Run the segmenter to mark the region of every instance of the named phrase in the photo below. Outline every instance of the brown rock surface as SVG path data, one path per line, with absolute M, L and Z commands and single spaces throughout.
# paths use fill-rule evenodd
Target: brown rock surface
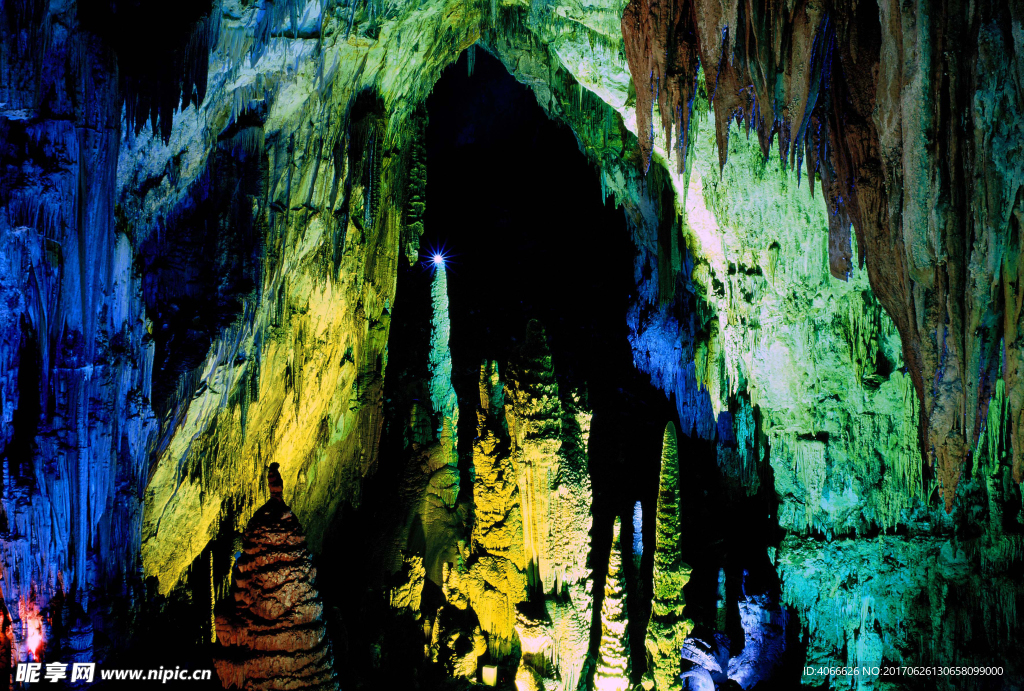
M 221 655 L 215 662 L 218 675 L 225 687 L 249 690 L 303 689 L 338 690 L 332 649 L 323 620 L 323 605 L 315 585 L 316 573 L 299 521 L 282 498 L 283 484 L 275 463 L 267 473 L 271 498 L 250 520 L 245 531 L 242 552 L 235 565 L 231 612 L 216 618 L 217 639 L 221 646 Z
M 761 3 L 736 0 L 631 0 L 621 19 L 625 50 L 635 86 L 640 147 L 648 164 L 654 147 L 653 108 L 657 104 L 669 149 L 675 149 L 683 160 L 700 63 L 715 113 L 720 156 L 724 166 L 729 121 L 737 119 L 756 131 L 766 157 L 776 135 L 781 157 L 799 169 L 806 156 L 808 173 L 817 173 L 830 211 L 829 256 L 832 275 L 846 280 L 852 266 L 851 225 L 856 234 L 860 263 L 866 263 L 872 289 L 900 331 L 906 365 L 921 403 L 921 453 L 935 468 L 947 510 L 951 511 L 961 472 L 985 429 L 998 378 L 1006 381 L 1007 419 L 1016 481 L 1024 475 L 1019 435 L 1024 426 L 1024 393 L 1019 325 L 1024 292 L 1019 276 L 1024 168 L 1020 156 L 1024 130 L 1020 25 L 1024 9 L 1019 2 L 880 3 Z

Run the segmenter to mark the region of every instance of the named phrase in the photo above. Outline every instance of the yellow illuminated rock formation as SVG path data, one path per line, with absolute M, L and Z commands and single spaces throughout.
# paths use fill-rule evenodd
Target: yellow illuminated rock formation
M 503 432 L 497 416 L 503 414 L 501 409 L 494 409 L 494 400 L 500 396 L 501 383 L 497 374 L 497 362 L 481 364 L 477 436 L 474 446 L 473 462 L 475 471 L 474 494 L 473 556 L 466 582 L 470 601 L 480 620 L 482 629 L 487 633 L 492 655 L 505 656 L 511 651 L 515 631 L 516 605 L 527 600 L 526 565 L 519 487 L 506 440 L 501 439 Z
M 584 455 L 569 455 L 563 447 L 563 410 L 544 329 L 537 321 L 528 323 L 525 342 L 519 356 L 510 363 L 509 394 L 511 405 L 506 409 L 514 466 L 518 475 L 523 509 L 524 533 L 530 587 L 545 593 L 560 592 L 564 586 L 587 578 L 586 557 L 589 547 L 591 488 Z
M 592 583 L 586 562 L 590 547 L 591 509 L 591 486 L 587 469 L 586 438 L 589 428 L 589 414 L 578 410 L 570 395 L 562 405 L 544 329 L 537 321 L 529 322 L 523 348 L 509 366 L 509 404 L 506 409 L 514 465 L 520 489 L 529 585 L 534 592 L 558 596 L 543 599 L 550 633 L 545 637 L 534 636 L 538 661 L 546 660 L 558 670 L 558 679 L 544 688 L 573 689 L 584 673 L 588 653 L 593 602 Z M 535 624 L 528 619 L 519 625 L 522 629 L 536 630 Z M 534 672 L 544 678 L 546 663 L 540 662 Z

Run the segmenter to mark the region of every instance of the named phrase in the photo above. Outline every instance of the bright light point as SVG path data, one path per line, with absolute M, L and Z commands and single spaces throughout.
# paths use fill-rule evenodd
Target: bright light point
M 443 265 L 444 261 L 444 257 L 440 254 L 433 254 L 433 263 L 437 266 Z

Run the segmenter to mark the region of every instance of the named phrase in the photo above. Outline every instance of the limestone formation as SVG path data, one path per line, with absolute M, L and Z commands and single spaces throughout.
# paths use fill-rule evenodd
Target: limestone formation
M 1004 377 L 1014 388 L 1018 379 L 1017 313 L 1003 320 L 1000 304 L 1020 301 L 1016 258 L 1003 265 L 998 257 L 1016 257 L 1017 190 L 1024 171 L 1017 152 L 1024 129 L 1018 115 L 1024 94 L 1012 77 L 1021 71 L 1019 52 L 1012 60 L 1011 29 L 1022 21 L 1019 5 L 990 1 L 968 6 L 884 3 L 878 5 L 840 4 L 831 8 L 812 2 L 750 7 L 739 1 L 695 0 L 677 5 L 631 0 L 622 17 L 623 42 L 636 87 L 637 132 L 646 161 L 654 147 L 652 115 L 656 104 L 665 130 L 664 150 L 678 152 L 684 168 L 691 134 L 691 116 L 701 65 L 713 103 L 718 153 L 722 165 L 728 156 L 730 122 L 737 119 L 756 132 L 766 157 L 777 133 L 779 154 L 799 171 L 805 157 L 809 174 L 817 173 L 829 210 L 828 262 L 833 275 L 845 281 L 853 269 L 851 226 L 856 236 L 860 267 L 866 266 L 874 291 L 899 330 L 906 364 L 921 406 L 921 453 L 936 467 L 947 511 L 952 511 L 962 468 L 980 436 L 995 381 Z M 1024 397 L 1014 396 L 1010 406 L 1013 438 L 1018 434 Z M 1012 456 L 1017 481 L 1022 477 L 1021 451 Z M 992 243 L 976 243 L 977 232 L 991 235 Z M 1001 366 L 1000 343 L 1005 343 L 1007 364 Z
M 513 464 L 519 478 L 529 579 L 530 586 L 545 593 L 558 592 L 565 586 L 587 577 L 586 555 L 589 550 L 590 508 L 590 482 L 586 465 L 585 447 L 577 440 L 568 447 L 563 442 L 563 432 L 572 437 L 572 430 L 563 430 L 564 413 L 545 332 L 540 322 L 530 321 L 521 353 L 509 365 L 507 421 L 512 444 Z
M 430 376 L 430 395 L 431 403 L 437 422 L 437 437 L 440 449 L 432 457 L 430 468 L 432 473 L 430 483 L 432 493 L 436 494 L 444 505 L 449 508 L 454 506 L 459 490 L 458 455 L 457 450 L 458 414 L 458 399 L 451 382 L 452 362 L 449 346 L 450 324 L 448 310 L 447 275 L 444 261 L 439 261 L 433 265 L 434 276 L 431 289 L 433 312 L 431 324 Z
M 410 555 L 405 558 L 402 570 L 399 573 L 398 583 L 391 588 L 390 597 L 390 606 L 398 611 L 419 612 L 426 573 L 423 564 L 422 556 Z
M 1021 433 L 1024 428 L 1021 352 L 1022 9 L 1018 2 L 900 3 L 603 0 L 541 4 L 439 0 L 392 4 L 231 0 L 185 3 L 7 2 L 0 16 L 0 449 L 2 453 L 2 593 L 17 657 L 26 651 L 24 611 L 42 612 L 69 592 L 115 649 L 120 645 L 107 595 L 137 608 L 136 562 L 164 598 L 181 586 L 197 558 L 202 567 L 221 528 L 241 530 L 267 498 L 260 479 L 267 463 L 277 462 L 313 551 L 377 466 L 390 324 L 400 260 L 418 256 L 424 194 L 423 102 L 442 70 L 471 44 L 497 55 L 551 117 L 568 125 L 598 173 L 602 195 L 624 209 L 635 252 L 636 291 L 626 319 L 635 362 L 677 404 L 682 431 L 716 440 L 720 471 L 743 490 L 775 492 L 779 513 L 765 517 L 788 535 L 770 554 L 805 635 L 809 661 L 838 666 L 877 654 L 904 664 L 1004 664 L 1018 676 Z M 535 591 L 569 593 L 585 612 L 585 570 L 563 555 L 587 553 L 578 506 L 537 498 L 537 474 L 565 475 L 567 402 L 542 396 L 506 405 L 513 433 L 519 419 L 534 430 L 513 443 L 530 467 L 520 488 L 528 575 Z M 458 493 L 449 449 L 431 457 L 441 509 Z M 553 639 L 534 622 L 516 624 L 523 647 L 552 658 Z M 581 479 L 556 480 L 572 501 L 590 502 Z M 436 427 L 425 399 L 415 417 L 417 438 Z M 563 523 L 573 528 L 552 538 L 543 526 Z M 204 318 L 194 303 L 217 305 L 215 317 Z M 542 428 L 561 418 L 560 435 Z
M 254 691 L 313 689 L 319 690 L 338 689 L 332 647 L 325 628 L 321 598 L 315 586 L 316 572 L 299 522 L 283 499 L 283 483 L 276 464 L 272 464 L 268 472 L 270 499 L 249 521 L 243 538 L 242 555 L 236 560 L 229 612 L 216 618 L 216 630 L 220 651 L 216 663 L 217 673 L 225 687 Z
M 508 427 L 512 443 L 512 457 L 521 493 L 528 580 L 530 588 L 549 593 L 555 586 L 555 569 L 553 547 L 550 543 L 555 483 L 559 468 L 561 407 L 554 373 L 543 327 L 537 322 L 530 322 L 520 357 L 510 363 L 508 389 L 510 405 L 507 412 Z
M 684 616 L 683 588 L 689 579 L 690 569 L 682 560 L 680 547 L 679 464 L 676 429 L 674 423 L 670 422 L 666 426 L 663 442 L 656 523 L 656 535 L 652 614 L 647 628 L 645 645 L 651 659 L 651 667 L 656 688 L 660 691 L 680 688 L 679 652 L 686 637 L 693 627 L 693 623 Z
M 629 665 L 628 620 L 625 603 L 626 590 L 625 585 L 625 574 L 620 540 L 621 522 L 620 518 L 616 517 L 601 610 L 601 637 L 594 682 L 595 688 L 599 691 L 626 691 L 629 687 Z
M 476 680 L 480 657 L 487 652 L 487 641 L 479 625 L 467 625 L 467 616 L 453 607 L 444 607 L 438 613 L 433 627 L 430 648 L 432 661 L 442 666 L 449 677 Z
M 543 327 L 537 321 L 530 321 L 522 349 L 509 365 L 508 400 L 506 415 L 512 447 L 512 460 L 518 479 L 522 508 L 529 585 L 536 592 L 556 595 L 543 600 L 550 628 L 543 647 L 559 675 L 555 688 L 571 691 L 585 675 L 593 607 L 592 583 L 587 565 L 592 521 L 590 480 L 587 469 L 586 436 L 589 431 L 589 415 L 569 397 L 561 399 Z
M 474 521 L 472 537 L 472 561 L 466 578 L 469 598 L 487 636 L 491 655 L 502 657 L 510 654 L 515 634 L 516 605 L 527 600 L 526 562 L 519 486 L 510 455 L 508 441 L 502 439 L 503 433 L 498 416 L 504 413 L 495 403 L 501 399 L 502 384 L 498 379 L 497 362 L 485 362 L 480 367 L 479 407 L 477 413 L 477 437 L 474 443 L 473 465 L 475 470 L 474 491 Z

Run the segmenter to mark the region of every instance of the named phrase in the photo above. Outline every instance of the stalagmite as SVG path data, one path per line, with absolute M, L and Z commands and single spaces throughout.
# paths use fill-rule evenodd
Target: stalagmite
M 634 562 L 637 568 L 639 567 L 639 561 L 642 557 L 643 551 L 643 513 L 641 501 L 635 501 L 632 517 L 633 533 L 633 543 L 632 554 Z
M 271 498 L 249 521 L 243 539 L 243 555 L 236 561 L 230 613 L 217 617 L 217 639 L 221 647 L 215 663 L 218 675 L 225 687 L 256 691 L 315 689 L 325 691 L 338 689 L 332 649 L 323 620 L 323 604 L 315 586 L 316 574 L 300 523 L 282 498 L 283 484 L 276 464 L 272 464 L 267 475 Z
M 719 631 L 724 631 L 726 626 L 727 610 L 726 583 L 726 577 L 725 570 L 720 568 L 718 573 L 717 588 L 716 613 L 716 626 Z
M 567 431 L 563 429 L 564 411 L 544 329 L 538 321 L 528 323 L 524 346 L 510 364 L 508 420 L 513 462 L 519 478 L 530 586 L 545 593 L 558 592 L 563 584 L 579 581 L 587 576 L 586 559 L 589 547 L 591 489 L 584 450 L 570 431 L 570 445 L 562 441 Z
M 628 623 L 625 599 L 625 573 L 623 567 L 620 538 L 621 522 L 617 516 L 613 528 L 613 539 L 610 552 L 601 612 L 602 633 L 594 684 L 597 691 L 625 691 L 629 686 L 628 670 L 629 666 Z
M 470 601 L 480 620 L 483 631 L 487 633 L 491 655 L 502 657 L 511 652 L 516 618 L 516 605 L 527 600 L 526 566 L 519 490 L 507 443 L 501 439 L 503 432 L 498 417 L 502 410 L 494 405 L 501 396 L 501 384 L 497 375 L 497 362 L 483 363 L 480 370 L 480 406 L 477 412 L 477 438 L 474 444 L 473 462 L 475 471 L 474 492 L 475 521 L 472 536 L 474 552 L 466 583 Z
M 433 313 L 431 324 L 430 379 L 430 393 L 432 408 L 438 420 L 439 453 L 431 459 L 431 475 L 430 485 L 433 493 L 439 496 L 444 505 L 450 508 L 454 506 L 459 490 L 458 457 L 457 453 L 458 401 L 451 382 L 452 362 L 449 346 L 450 324 L 448 309 L 447 281 L 446 270 L 443 259 L 436 258 L 433 265 L 434 275 L 431 290 Z
M 543 327 L 537 322 L 531 322 L 528 326 L 524 345 L 518 357 L 509 363 L 509 382 L 510 406 L 507 414 L 514 466 L 518 475 L 523 509 L 524 533 L 530 587 L 548 593 L 554 586 L 554 571 L 549 536 L 553 496 L 551 484 L 558 472 L 558 452 L 560 448 L 560 421 L 561 409 L 555 377 Z
M 545 598 L 545 610 L 550 623 L 549 643 L 543 648 L 560 675 L 555 688 L 573 690 L 585 673 L 593 605 L 592 583 L 587 562 L 590 547 L 591 509 L 592 494 L 587 464 L 586 442 L 591 415 L 570 396 L 561 399 L 544 330 L 538 321 L 528 323 L 524 346 L 509 365 L 509 400 L 506 413 L 512 446 L 512 458 L 520 489 L 529 584 L 535 591 L 557 596 Z M 534 629 L 534 621 L 523 621 L 516 626 L 524 632 Z
M 718 439 L 719 471 L 735 490 L 779 499 L 725 531 L 771 532 L 770 559 L 800 626 L 807 660 L 838 667 L 853 658 L 907 665 L 1006 665 L 1006 678 L 1021 677 L 1020 626 L 1024 456 L 1024 194 L 1024 40 L 1021 2 L 928 3 L 695 0 L 597 3 L 428 0 L 414 3 L 190 2 L 169 12 L 160 3 L 20 0 L 0 10 L 0 556 L 3 633 L 17 662 L 74 651 L 85 661 L 123 653 L 140 607 L 143 577 L 155 584 L 160 621 L 188 594 L 192 630 L 175 642 L 209 639 L 206 589 L 222 594 L 228 541 L 263 503 L 261 474 L 277 460 L 312 551 L 327 549 L 378 480 L 408 515 L 388 567 L 407 561 L 409 581 L 391 591 L 397 610 L 436 600 L 444 561 L 450 570 L 444 585 L 467 619 L 435 628 L 454 645 L 523 647 L 522 674 L 542 686 L 573 686 L 582 672 L 587 630 L 590 490 L 577 413 L 543 357 L 512 362 L 507 410 L 513 442 L 505 460 L 489 449 L 477 468 L 514 478 L 460 486 L 455 405 L 445 309 L 436 313 L 430 396 L 418 389 L 409 428 L 413 481 L 388 476 L 399 345 L 388 335 L 404 258 L 418 257 L 426 201 L 426 103 L 440 76 L 470 45 L 474 87 L 484 86 L 492 55 L 532 89 L 547 116 L 567 126 L 598 173 L 602 196 L 623 209 L 636 254 L 626 321 L 635 367 L 678 404 L 680 431 Z M 646 642 L 656 663 L 675 655 L 685 568 L 663 555 L 661 510 L 646 506 L 659 527 L 655 593 Z M 729 624 L 757 622 L 769 608 L 729 590 Z M 497 538 L 512 525 L 515 486 L 523 537 L 506 547 Z M 580 298 L 551 284 L 552 301 L 574 311 Z M 714 623 L 714 571 L 707 574 L 708 624 Z M 522 581 L 535 608 L 514 612 Z M 525 205 L 548 187 L 505 194 Z M 439 309 L 447 276 L 443 265 L 433 281 Z M 561 154 L 551 148 L 535 165 L 561 166 Z M 523 272 L 493 282 L 548 281 Z M 456 668 L 469 674 L 473 656 L 460 656 Z
M 676 431 L 674 423 L 668 422 L 664 434 L 657 511 L 655 561 L 653 580 L 653 606 L 645 643 L 646 648 L 651 657 L 651 667 L 657 691 L 682 688 L 678 677 L 680 670 L 680 650 L 684 640 L 694 624 L 684 616 L 684 603 L 683 588 L 689 579 L 691 568 L 682 561 L 680 548 L 679 467 Z

